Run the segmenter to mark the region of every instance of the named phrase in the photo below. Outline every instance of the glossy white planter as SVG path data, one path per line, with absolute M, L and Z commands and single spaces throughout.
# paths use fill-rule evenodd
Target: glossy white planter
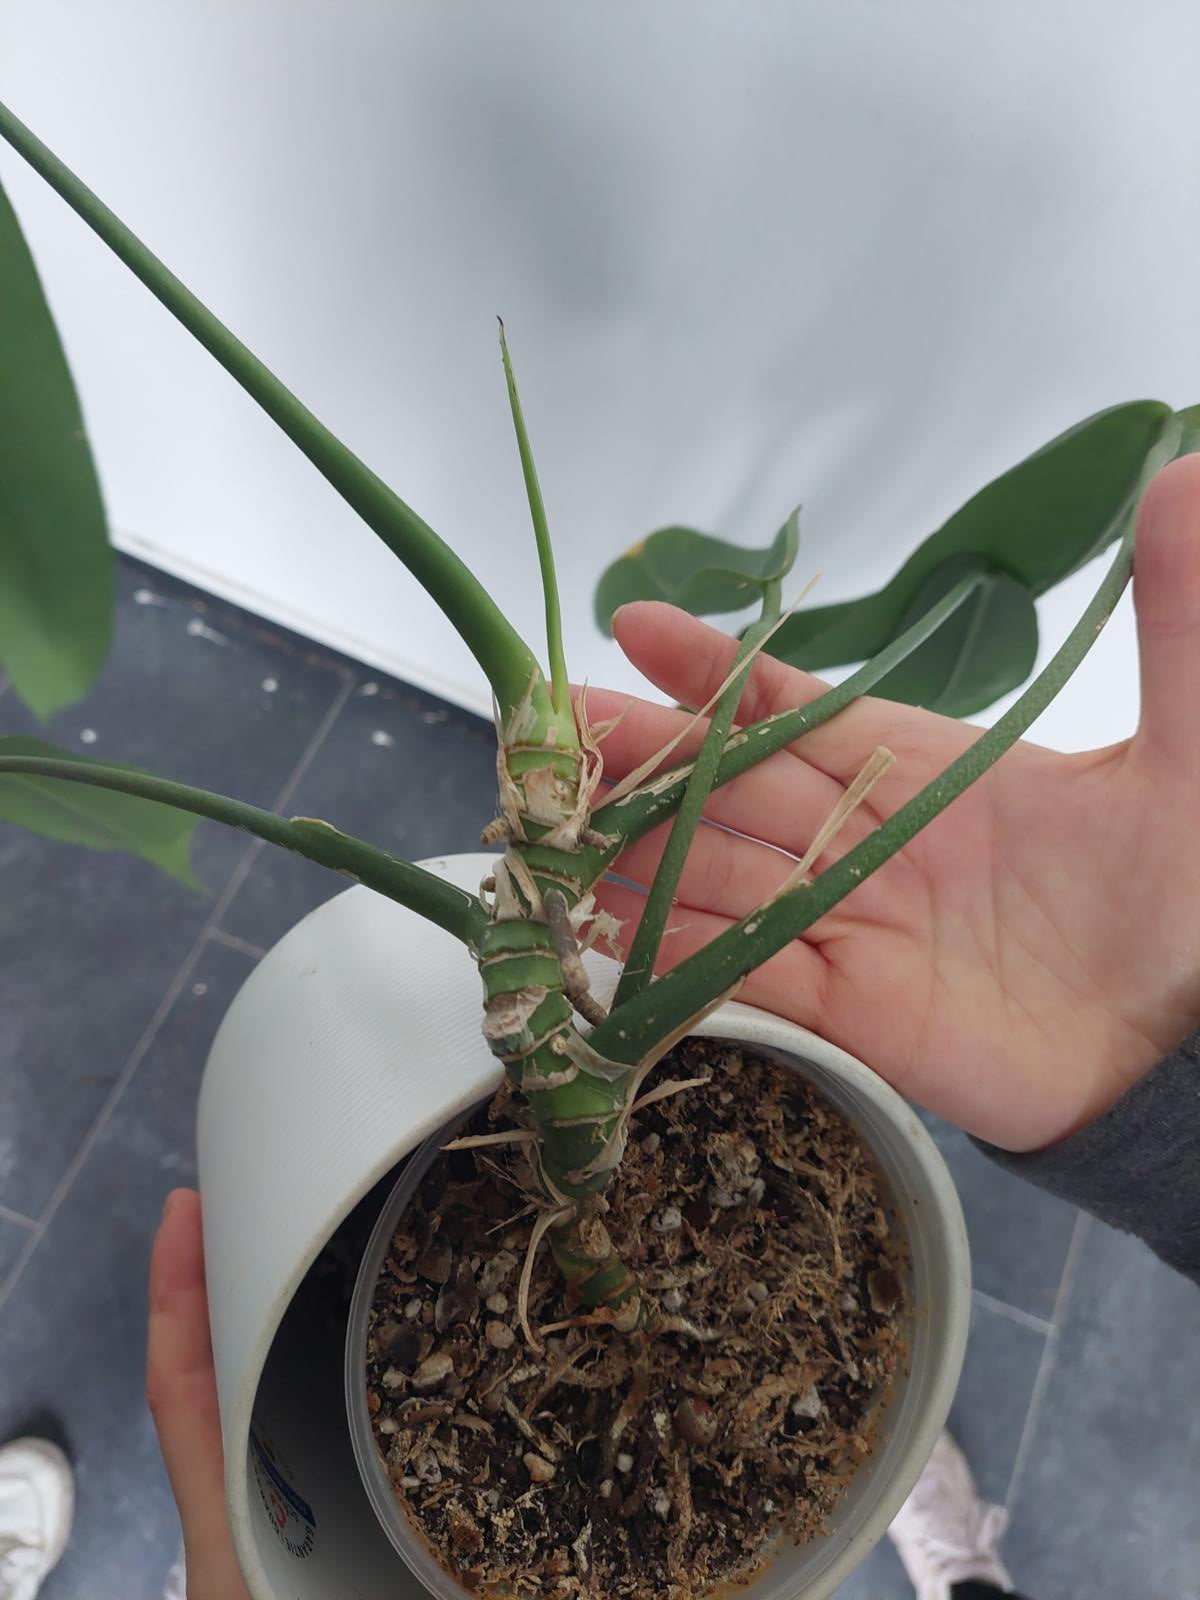
M 213 1045 L 200 1098 L 198 1138 L 212 1326 L 225 1447 L 227 1491 L 236 1546 L 253 1600 L 391 1600 L 425 1593 L 398 1556 L 370 1507 L 351 1450 L 342 1378 L 344 1331 L 296 1300 L 321 1249 L 358 1201 L 410 1151 L 498 1084 L 496 1065 L 480 1039 L 478 977 L 457 942 L 394 904 L 353 888 L 307 917 L 264 958 L 233 1003 Z M 873 1455 L 856 1474 L 825 1538 L 782 1555 L 743 1595 L 749 1600 L 825 1600 L 881 1536 L 924 1464 L 953 1398 L 965 1345 L 969 1307 L 969 1258 L 961 1210 L 944 1162 L 911 1109 L 860 1062 L 804 1030 L 733 1003 L 709 1019 L 702 1032 L 743 1041 L 785 1057 L 853 1120 L 873 1148 L 893 1193 L 912 1253 L 910 1356 L 882 1418 Z M 491 856 L 473 855 L 427 865 L 471 889 L 487 871 Z M 611 964 L 595 957 L 594 984 L 601 993 Z

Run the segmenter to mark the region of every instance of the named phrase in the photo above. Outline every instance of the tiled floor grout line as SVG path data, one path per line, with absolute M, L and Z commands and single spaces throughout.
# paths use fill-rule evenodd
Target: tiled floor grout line
M 95 1146 L 198 961 L 208 939 L 228 909 L 256 861 L 263 842 L 256 839 L 242 855 L 206 921 L 104 1101 L 97 1116 L 60 1179 L 34 1231 L 18 1255 L 6 1279 L 0 1282 L 0 1310 L 6 1303 Z M 357 675 L 350 673 L 276 798 L 273 810 L 283 810 L 344 708 L 357 682 Z
M 210 941 L 258 960 L 265 956 L 266 950 L 220 928 L 211 928 L 207 936 Z
M 1022 1480 L 1048 1383 L 1052 1372 L 1064 1313 L 1077 1268 L 1078 1260 L 1091 1217 L 1081 1210 L 1076 1218 L 1056 1296 L 1050 1325 L 1034 1382 L 1029 1406 L 1016 1453 L 1005 1499 L 1005 1508 L 1011 1511 Z
M 972 1296 L 975 1302 L 982 1307 L 1021 1326 L 1028 1328 L 1044 1336 L 1049 1336 L 1054 1330 L 1053 1323 L 1010 1303 L 992 1296 L 980 1289 L 972 1289 Z
M 0 1219 L 34 1230 L 40 1229 L 41 1225 L 37 1219 L 29 1217 L 22 1213 L 0 1204 Z

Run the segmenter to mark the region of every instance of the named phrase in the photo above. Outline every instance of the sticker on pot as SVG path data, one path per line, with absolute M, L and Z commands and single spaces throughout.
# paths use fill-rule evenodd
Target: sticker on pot
M 286 1479 L 287 1468 L 268 1439 L 252 1429 L 250 1439 L 254 1475 L 261 1499 L 277 1538 L 294 1557 L 304 1560 L 312 1554 L 315 1540 L 315 1514 Z

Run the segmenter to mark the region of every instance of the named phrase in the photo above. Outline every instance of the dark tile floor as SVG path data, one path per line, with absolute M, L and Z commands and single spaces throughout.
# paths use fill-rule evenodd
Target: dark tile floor
M 195 896 L 133 860 L 52 845 L 0 826 L 0 1438 L 49 1411 L 68 1440 L 79 1469 L 79 1519 L 69 1555 L 45 1588 L 45 1600 L 157 1600 L 179 1533 L 142 1398 L 143 1312 L 148 1251 L 166 1191 L 194 1177 L 192 1124 L 197 1083 L 216 1024 L 260 952 L 341 883 L 311 867 L 202 824 L 193 857 L 205 893 Z M 1200 1461 L 1200 1404 L 1191 1356 L 1200 1341 L 1200 1296 L 1137 1246 L 992 1168 L 960 1134 L 930 1121 L 959 1185 L 972 1234 L 977 1286 L 970 1349 L 952 1420 L 987 1493 L 1014 1512 L 1007 1546 L 1015 1578 L 1035 1600 L 1199 1600 L 1200 1526 L 1193 1493 Z M 58 718 L 48 737 L 294 812 L 320 815 L 413 857 L 476 847 L 494 779 L 491 729 L 474 717 L 345 661 L 127 561 L 122 563 L 118 643 L 100 684 L 84 706 Z M 886 1544 L 842 1587 L 839 1600 L 892 1600 L 912 1593 Z M 23 731 L 30 723 L 11 694 L 0 699 L 0 730 Z M 434 791 L 418 795 L 413 775 L 432 762 Z

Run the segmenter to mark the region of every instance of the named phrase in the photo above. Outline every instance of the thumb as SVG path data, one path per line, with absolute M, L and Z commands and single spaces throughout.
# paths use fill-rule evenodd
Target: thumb
M 169 1198 L 151 1260 L 147 1393 L 167 1471 L 180 1514 L 186 1554 L 189 1600 L 249 1600 L 234 1552 L 225 1502 L 219 1410 L 209 1330 L 204 1271 L 200 1197 L 191 1190 L 177 1190 Z
M 1141 716 L 1136 744 L 1157 761 L 1200 765 L 1200 454 L 1177 459 L 1157 474 L 1147 488 L 1139 508 L 1134 563 L 1134 590 L 1140 658 Z

